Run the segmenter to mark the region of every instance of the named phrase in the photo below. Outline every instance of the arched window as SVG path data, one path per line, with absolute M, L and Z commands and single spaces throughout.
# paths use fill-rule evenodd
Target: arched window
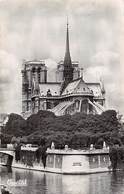
M 38 83 L 42 82 L 41 81 L 41 69 L 40 66 L 37 70 L 38 76 Z
M 81 112 L 86 113 L 87 113 L 88 109 L 88 100 L 86 99 L 82 101 L 81 106 Z
M 32 76 L 35 80 L 35 75 L 36 69 L 34 66 L 32 69 Z
M 80 102 L 81 101 L 77 100 L 75 102 L 75 106 L 76 110 L 79 110 Z
M 34 66 L 32 69 L 32 73 L 35 73 L 36 72 L 36 68 Z
M 53 104 L 49 101 L 48 100 L 46 106 L 47 104 L 47 109 L 51 109 L 52 105 Z
M 50 89 L 48 89 L 47 94 L 48 97 L 51 97 L 52 95 Z

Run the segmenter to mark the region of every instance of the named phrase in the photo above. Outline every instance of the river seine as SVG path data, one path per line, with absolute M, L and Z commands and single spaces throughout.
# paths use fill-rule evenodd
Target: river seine
M 8 190 L 12 192 L 12 194 L 124 194 L 124 172 L 108 173 L 102 173 L 86 175 L 75 176 L 75 175 L 69 176 L 71 175 L 63 175 L 48 173 L 44 173 L 36 171 L 31 171 L 16 169 L 8 169 L 5 167 L 1 167 L 0 170 L 0 176 L 1 184 L 3 184 L 7 186 Z

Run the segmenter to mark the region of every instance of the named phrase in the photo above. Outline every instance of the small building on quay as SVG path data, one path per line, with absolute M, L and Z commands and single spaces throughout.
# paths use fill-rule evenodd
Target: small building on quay
M 48 82 L 48 68 L 44 60 L 40 60 L 24 61 L 22 67 L 22 113 L 25 118 L 32 114 L 36 113 L 40 110 L 48 110 L 53 112 L 59 116 L 66 114 L 73 114 L 77 112 L 82 112 L 88 114 L 98 114 L 102 113 L 105 109 L 105 89 L 103 83 L 98 82 L 96 83 L 88 83 L 84 81 L 83 74 L 83 68 L 80 68 L 79 61 L 72 61 L 70 52 L 69 37 L 69 33 L 68 24 L 67 22 L 66 43 L 66 47 L 64 59 L 58 63 L 56 70 L 56 82 Z

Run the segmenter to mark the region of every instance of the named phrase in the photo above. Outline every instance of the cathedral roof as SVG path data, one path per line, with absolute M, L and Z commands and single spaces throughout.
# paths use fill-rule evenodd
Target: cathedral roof
M 94 97 L 101 97 L 102 96 L 102 92 L 100 83 L 87 83 L 87 86 L 93 91 Z
M 39 84 L 40 90 L 40 95 L 43 96 L 47 96 L 47 93 L 49 89 L 51 94 L 53 96 L 59 96 L 60 94 L 60 90 L 61 84 L 59 83 L 54 83 L 50 82 L 52 83 L 45 83 Z
M 79 79 L 74 80 L 68 84 L 66 88 L 64 90 L 62 94 L 63 95 L 73 94 L 86 95 L 93 95 L 93 93 L 87 85 L 82 79 L 83 78 L 79 78 Z
M 74 80 L 68 84 L 62 93 L 61 96 L 64 96 L 72 94 L 86 95 L 86 96 L 88 95 L 96 97 L 96 98 L 101 97 L 102 97 L 102 92 L 100 83 L 88 83 L 83 81 L 82 78 L 77 78 L 79 79 Z M 40 94 L 42 96 L 47 96 L 47 93 L 50 89 L 51 96 L 60 96 L 61 87 L 61 83 L 53 82 L 46 82 L 48 83 L 43 83 L 39 84 Z

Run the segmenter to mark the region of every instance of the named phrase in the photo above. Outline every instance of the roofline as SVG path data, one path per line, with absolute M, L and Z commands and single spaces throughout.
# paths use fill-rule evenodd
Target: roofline
M 45 84 L 47 85 L 48 84 L 61 84 L 61 82 L 49 82 L 43 83 L 45 82 L 41 83 L 43 82 L 39 83 L 39 85 L 42 84 L 40 85 Z
M 86 84 L 91 85 L 100 85 L 100 82 L 85 82 Z
M 84 81 L 82 77 L 78 77 L 80 78 L 75 79 L 70 82 L 69 83 L 69 84 L 75 81 L 81 80 L 82 78 L 82 82 L 83 80 L 85 84 L 90 85 L 100 85 L 100 82 L 88 82 Z
M 49 96 L 51 97 L 45 96 L 40 96 L 34 95 L 30 98 L 40 97 L 38 98 L 47 99 L 61 99 L 71 97 L 83 96 L 84 97 L 94 97 L 94 95 L 92 94 L 88 94 L 90 93 L 84 94 L 79 93 L 77 94 L 71 94 L 63 95 L 59 96 L 61 95 L 57 96 L 59 95 L 53 96 Z
M 78 77 L 80 78 L 75 79 L 68 83 L 69 84 L 82 79 L 82 81 L 85 81 L 81 78 L 83 77 Z
M 96 100 L 106 100 L 104 97 L 98 96 L 99 97 L 94 96 L 93 99 Z
M 79 64 L 79 61 L 72 60 L 72 64 Z M 60 60 L 58 63 L 59 66 L 61 64 L 64 63 L 64 60 Z
M 80 93 L 76 93 L 78 94 L 70 94 L 62 95 L 62 97 L 66 97 L 70 96 L 68 97 L 73 96 L 73 97 L 76 96 L 93 96 L 91 97 L 95 96 L 93 94 L 85 93 L 86 94 Z
M 25 60 L 24 59 L 23 64 L 27 64 L 25 65 L 30 64 L 40 64 L 45 65 L 45 60 Z

